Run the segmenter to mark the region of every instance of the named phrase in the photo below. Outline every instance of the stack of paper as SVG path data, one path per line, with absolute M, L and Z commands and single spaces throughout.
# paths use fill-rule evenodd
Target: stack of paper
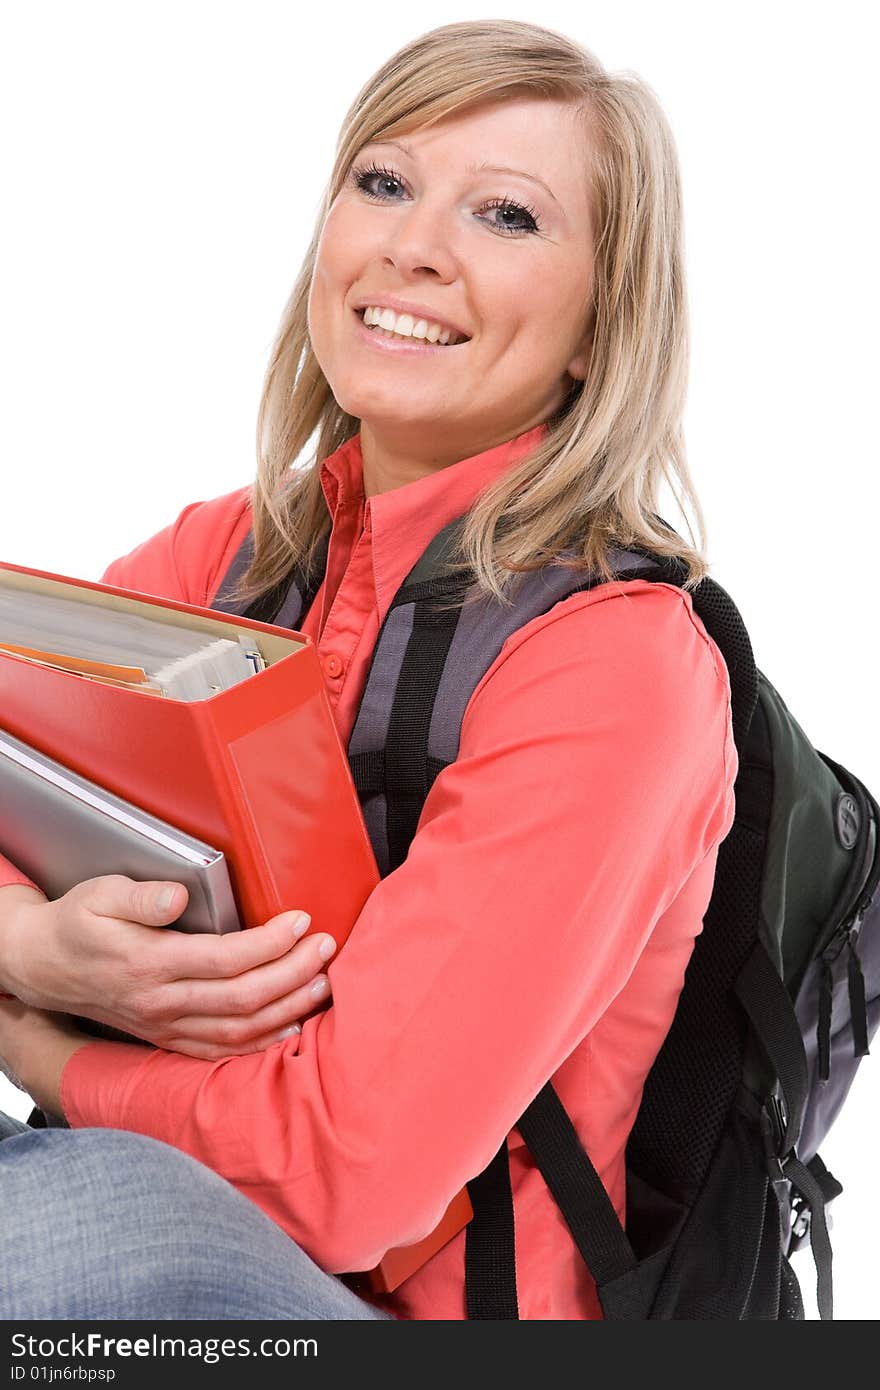
M 143 692 L 185 701 L 200 700 L 227 689 L 264 668 L 264 660 L 251 635 L 233 630 L 231 637 L 211 638 L 182 622 L 158 621 L 140 614 L 102 607 L 55 594 L 30 591 L 8 582 L 0 571 L 0 648 L 24 659 L 59 668 L 91 680 L 132 687 Z

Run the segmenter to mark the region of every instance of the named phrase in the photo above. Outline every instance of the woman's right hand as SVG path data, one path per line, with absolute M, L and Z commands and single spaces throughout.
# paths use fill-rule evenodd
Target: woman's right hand
M 305 912 L 287 911 L 256 928 L 219 935 L 168 930 L 186 907 L 187 888 L 177 883 L 140 882 L 116 874 L 85 880 L 54 901 L 24 884 L 0 887 L 0 988 L 35 1007 L 92 1019 L 166 1049 L 209 1060 L 258 1051 L 299 1029 L 299 1021 L 327 1001 L 331 989 L 323 967 L 337 949 L 332 938 L 321 932 L 299 940 L 310 924 Z

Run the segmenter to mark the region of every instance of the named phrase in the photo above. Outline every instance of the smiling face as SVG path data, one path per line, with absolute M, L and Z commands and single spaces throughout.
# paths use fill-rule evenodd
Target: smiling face
M 528 96 L 483 104 L 391 141 L 366 145 L 359 153 L 323 224 L 307 312 L 313 350 L 340 406 L 360 421 L 365 465 L 370 457 L 377 478 L 405 459 L 413 476 L 500 444 L 546 420 L 565 399 L 574 377 L 583 378 L 588 364 L 594 228 L 588 180 L 589 151 L 582 120 L 570 103 Z M 368 327 L 363 320 L 364 305 L 385 309 L 380 326 Z M 434 325 L 455 330 L 445 346 Z

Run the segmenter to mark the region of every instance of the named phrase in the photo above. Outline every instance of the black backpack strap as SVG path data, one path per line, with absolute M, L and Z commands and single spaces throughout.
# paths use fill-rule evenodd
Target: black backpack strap
M 387 800 L 387 832 L 390 870 L 398 867 L 404 860 L 414 837 L 421 812 L 436 771 L 429 763 L 428 744 L 434 706 L 447 655 L 461 614 L 460 606 L 449 607 L 445 611 L 435 612 L 429 604 L 417 602 L 414 606 L 413 624 L 392 703 L 384 753 L 384 777 Z
M 810 1214 L 810 1241 L 817 1272 L 817 1304 L 822 1320 L 833 1317 L 832 1252 L 824 1208 L 831 1185 L 823 1182 L 821 1174 L 802 1163 L 796 1153 L 808 1092 L 808 1072 L 804 1043 L 789 994 L 763 945 L 758 941 L 734 984 L 734 990 L 778 1079 L 783 1103 L 772 1097 L 764 1104 L 762 1115 L 770 1178 L 774 1183 L 788 1182 L 808 1206 Z
M 324 579 L 329 549 L 330 530 L 322 535 L 316 546 L 309 574 L 298 562 L 288 574 L 271 589 L 246 606 L 229 598 L 233 586 L 241 579 L 252 562 L 254 553 L 254 532 L 249 531 L 227 570 L 211 606 L 216 609 L 239 613 L 242 617 L 293 629 L 307 614 Z
M 815 1178 L 821 1188 L 825 1205 L 843 1193 L 843 1186 L 827 1168 L 820 1156 L 817 1152 L 806 1165 Z
M 331 532 L 327 530 L 319 541 L 314 552 L 311 570 L 307 578 L 299 566 L 295 572 L 295 580 L 302 596 L 300 620 L 306 616 L 325 578 Z
M 548 1082 L 523 1114 L 517 1126 L 571 1232 L 578 1249 L 598 1288 L 635 1269 L 638 1262 L 612 1203 L 552 1083 Z M 465 1252 L 466 1298 L 469 1318 L 517 1318 L 516 1283 L 513 1247 L 514 1213 L 506 1142 L 488 1169 L 468 1186 L 475 1214 L 469 1226 Z
M 564 1217 L 580 1253 L 598 1287 L 636 1268 L 637 1260 L 612 1203 L 552 1083 L 548 1081 L 522 1116 L 517 1126 Z
M 808 1072 L 806 1054 L 802 1036 L 788 991 L 762 943 L 757 941 L 734 984 L 734 991 L 745 1011 L 750 1023 L 778 1078 L 785 1107 L 780 1138 L 781 1158 L 794 1149 L 800 1135 L 808 1094 Z
M 519 1318 L 516 1286 L 514 1213 L 506 1138 L 496 1156 L 485 1170 L 467 1184 L 474 1214 L 465 1231 L 465 1288 L 467 1319 L 472 1320 L 514 1320 Z
M 817 1272 L 817 1305 L 821 1319 L 830 1321 L 833 1317 L 832 1265 L 832 1251 L 825 1212 L 826 1195 L 821 1183 L 817 1180 L 812 1171 L 791 1152 L 782 1165 L 784 1177 L 801 1196 L 810 1210 L 810 1241 Z

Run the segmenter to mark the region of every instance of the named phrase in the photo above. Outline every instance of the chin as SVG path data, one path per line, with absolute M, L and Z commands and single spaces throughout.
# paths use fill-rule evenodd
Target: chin
M 402 400 L 398 391 L 385 401 L 376 391 L 357 390 L 338 392 L 334 390 L 334 396 L 341 408 L 367 426 L 387 431 L 395 431 L 433 427 L 439 423 L 445 411 L 442 403 L 425 402 L 421 409 L 415 408 L 412 399 Z
M 423 443 L 426 431 L 430 431 L 432 435 L 437 428 L 443 426 L 437 412 L 430 412 L 424 415 L 411 412 L 404 414 L 390 410 L 386 413 L 376 409 L 375 402 L 371 401 L 358 416 L 363 427 L 390 440 L 411 435 Z

